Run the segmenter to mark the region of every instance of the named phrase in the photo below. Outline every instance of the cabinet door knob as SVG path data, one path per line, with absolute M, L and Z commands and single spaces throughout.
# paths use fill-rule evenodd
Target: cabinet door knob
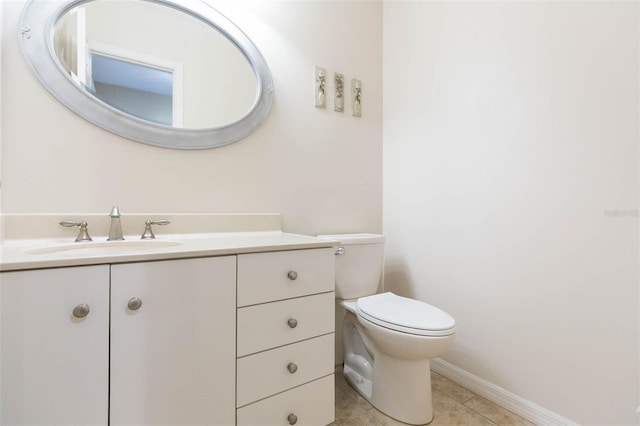
M 297 370 L 298 368 L 296 364 L 292 362 L 290 362 L 287 366 L 288 371 L 292 374 L 294 374 Z
M 296 328 L 298 324 L 298 321 L 296 319 L 292 318 L 290 318 L 287 322 L 288 326 L 293 329 L 294 328 Z
M 297 272 L 295 271 L 289 271 L 287 275 L 287 277 L 291 280 L 296 280 L 298 276 Z
M 296 415 L 292 413 L 290 413 L 287 418 L 288 421 L 290 425 L 294 425 L 296 424 L 298 419 Z
M 79 304 L 73 309 L 72 313 L 74 317 L 79 318 L 84 318 L 89 314 L 90 310 L 90 308 L 88 304 Z
M 137 297 L 132 297 L 128 302 L 127 306 L 129 309 L 134 311 L 139 309 L 142 305 L 142 303 L 141 299 Z

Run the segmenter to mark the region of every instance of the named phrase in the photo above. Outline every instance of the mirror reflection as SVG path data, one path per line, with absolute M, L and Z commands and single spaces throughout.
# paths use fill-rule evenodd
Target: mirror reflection
M 187 129 L 205 129 L 222 127 L 238 121 L 251 111 L 259 95 L 257 78 L 253 68 L 242 52 L 227 38 L 205 22 L 171 7 L 141 0 L 91 0 L 71 9 L 62 15 L 56 23 L 53 39 L 56 57 L 73 81 L 88 93 L 106 104 L 127 114 L 152 123 Z

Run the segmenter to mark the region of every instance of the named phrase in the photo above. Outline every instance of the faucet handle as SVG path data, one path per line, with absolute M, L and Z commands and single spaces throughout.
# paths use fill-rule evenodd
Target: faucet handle
M 59 225 L 66 227 L 81 226 L 81 222 L 68 220 L 64 220 L 60 222 L 59 221 Z
M 152 230 L 152 225 L 159 225 L 163 226 L 172 223 L 168 220 L 160 220 L 154 221 L 146 220 L 145 223 L 145 228 L 144 232 L 141 237 L 141 239 L 152 239 L 156 238 Z
M 80 228 L 80 232 L 74 242 L 87 241 L 92 241 L 92 239 L 88 233 L 88 225 L 86 221 L 79 221 L 64 220 L 58 223 L 65 227 L 70 227 L 79 226 Z

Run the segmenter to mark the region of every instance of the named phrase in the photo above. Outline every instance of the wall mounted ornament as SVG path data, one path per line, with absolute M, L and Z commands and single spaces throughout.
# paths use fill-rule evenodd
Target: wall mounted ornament
M 315 92 L 315 107 L 320 108 L 326 108 L 326 69 L 321 67 L 315 66 L 314 70 Z
M 334 111 L 339 112 L 344 112 L 344 75 L 336 72 L 334 75 L 334 89 L 335 87 L 334 96 Z
M 352 95 L 352 115 L 356 117 L 361 117 L 361 112 L 362 90 L 362 85 L 361 81 L 356 79 L 352 79 L 351 83 Z

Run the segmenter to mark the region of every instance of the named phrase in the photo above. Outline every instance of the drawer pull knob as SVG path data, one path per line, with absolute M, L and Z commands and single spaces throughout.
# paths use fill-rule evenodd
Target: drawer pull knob
M 89 313 L 90 312 L 90 308 L 88 304 L 79 304 L 73 309 L 72 313 L 75 318 L 85 318 Z
M 298 368 L 296 364 L 292 362 L 287 365 L 287 367 L 288 371 L 292 374 L 294 374 L 297 370 Z
M 127 306 L 129 309 L 134 311 L 139 309 L 142 305 L 142 303 L 141 299 L 137 297 L 132 297 L 128 302 Z
M 296 424 L 298 419 L 296 415 L 292 413 L 290 413 L 287 418 L 288 421 L 290 425 L 294 425 Z
M 289 271 L 287 275 L 288 278 L 293 281 L 297 279 L 298 275 L 296 271 Z
M 288 326 L 293 329 L 294 328 L 296 328 L 298 324 L 298 321 L 296 319 L 292 318 L 290 318 L 287 322 Z

